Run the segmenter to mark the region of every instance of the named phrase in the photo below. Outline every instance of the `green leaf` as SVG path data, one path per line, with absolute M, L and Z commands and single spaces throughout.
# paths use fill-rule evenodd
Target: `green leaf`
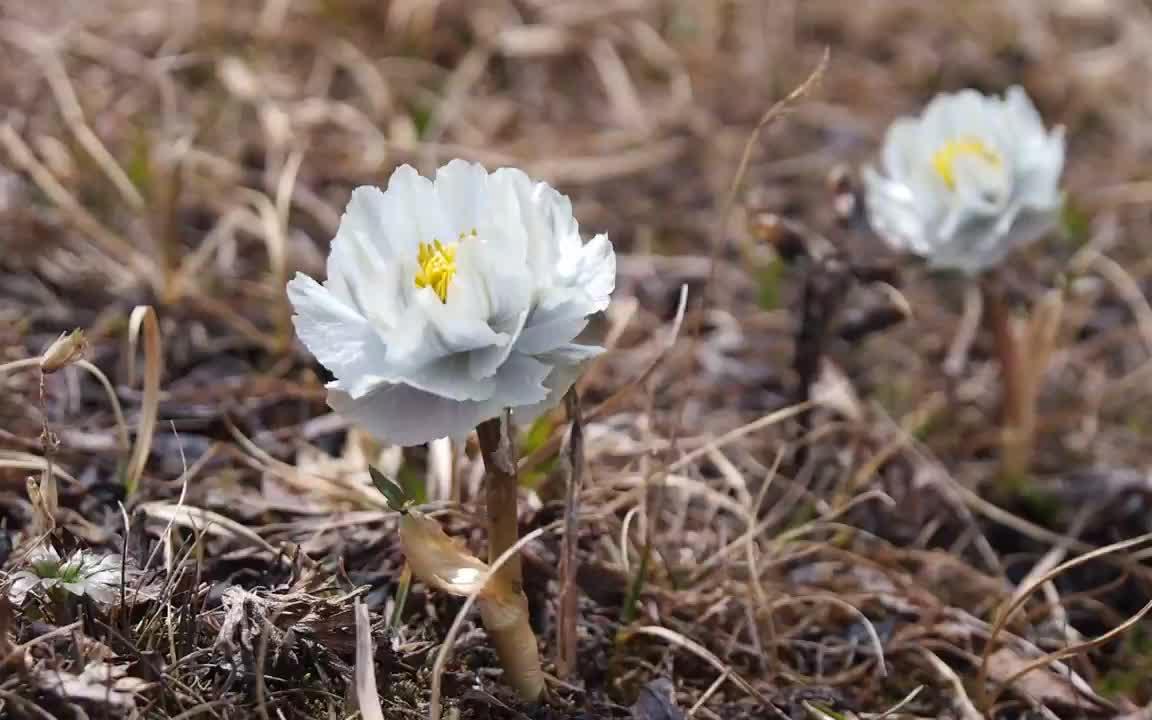
M 1087 242 L 1091 235 L 1091 225 L 1092 219 L 1089 215 L 1076 201 L 1074 197 L 1066 195 L 1061 214 L 1061 225 L 1065 235 L 1074 247 L 1081 247 Z
M 409 114 L 417 132 L 418 137 L 423 138 L 431 123 L 433 114 L 431 110 L 422 106 L 413 105 L 409 107 Z
M 846 716 L 813 702 L 804 702 L 805 709 L 809 712 L 811 716 L 820 720 L 847 720 Z
M 413 464 L 406 462 L 400 468 L 395 482 L 399 484 L 410 503 L 420 504 L 428 502 L 426 468 L 422 466 L 418 468 Z
M 132 142 L 128 159 L 126 164 L 125 171 L 133 185 L 146 196 L 151 192 L 154 179 L 152 163 L 152 149 L 149 138 L 144 132 L 137 132 Z
M 411 587 L 412 575 L 411 567 L 406 562 L 397 585 L 395 596 L 394 610 L 391 618 L 389 624 L 394 630 L 399 628 L 403 621 L 403 615 L 408 595 Z
M 390 508 L 401 513 L 406 512 L 410 500 L 404 489 L 397 483 L 372 466 L 369 466 L 370 475 L 375 486 L 384 496 Z
M 781 284 L 785 269 L 784 262 L 776 257 L 768 264 L 758 270 L 756 274 L 759 291 L 758 301 L 761 308 L 765 310 L 774 310 L 779 308 L 781 304 Z
M 636 618 L 638 614 L 638 605 L 647 577 L 651 553 L 651 543 L 647 541 L 643 547 L 639 563 L 621 610 L 621 624 L 625 626 L 630 625 Z
M 554 427 L 554 425 L 547 412 L 535 420 L 523 437 L 521 444 L 521 450 L 522 454 L 527 455 L 533 452 L 542 446 L 547 442 L 551 435 Z

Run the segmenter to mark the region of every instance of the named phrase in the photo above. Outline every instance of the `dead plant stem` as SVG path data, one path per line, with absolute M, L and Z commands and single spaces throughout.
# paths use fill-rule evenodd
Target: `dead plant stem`
M 577 591 L 576 578 L 579 560 L 577 553 L 579 499 L 582 488 L 584 465 L 584 444 L 580 402 L 576 390 L 572 387 L 565 396 L 565 402 L 571 425 L 566 456 L 566 473 L 568 477 L 565 506 L 565 527 L 561 557 L 561 582 L 557 631 L 557 647 L 556 664 L 558 677 L 565 679 L 576 670 L 578 637 L 577 632 Z

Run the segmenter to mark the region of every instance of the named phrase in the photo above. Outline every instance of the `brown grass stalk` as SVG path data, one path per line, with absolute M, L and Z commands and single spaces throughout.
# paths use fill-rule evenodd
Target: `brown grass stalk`
M 580 496 L 584 471 L 584 438 L 579 396 L 573 387 L 564 397 L 571 424 L 565 467 L 568 478 L 564 515 L 565 529 L 562 545 L 560 572 L 561 579 L 558 607 L 556 668 L 558 677 L 565 680 L 576 668 L 578 638 L 577 631 L 577 594 L 576 576 L 579 564 L 577 549 L 578 533 L 577 528 Z

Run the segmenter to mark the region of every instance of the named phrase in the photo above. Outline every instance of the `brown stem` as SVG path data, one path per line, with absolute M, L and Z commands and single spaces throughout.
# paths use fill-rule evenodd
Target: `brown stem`
M 1029 390 L 1030 381 L 1023 347 L 1001 285 L 996 278 L 988 278 L 982 284 L 986 317 L 994 335 L 996 350 L 1001 367 L 1001 472 L 1004 479 L 1017 482 L 1028 474 L 1031 464 L 1036 421 L 1034 393 Z
M 560 563 L 560 595 L 558 606 L 556 669 L 558 677 L 564 679 L 576 669 L 578 639 L 577 630 L 577 590 L 576 579 L 579 561 L 577 553 L 579 500 L 584 472 L 584 451 L 583 428 L 579 396 L 574 386 L 569 390 L 564 399 L 571 425 L 565 464 L 568 477 L 565 506 L 565 526 Z
M 476 427 L 483 461 L 488 474 L 486 480 L 486 498 L 488 518 L 489 563 L 493 562 L 518 540 L 518 473 L 510 433 L 506 432 L 502 418 L 498 417 L 485 421 Z M 496 573 L 498 578 L 520 590 L 522 582 L 522 566 L 520 556 L 515 556 L 507 561 Z
M 481 605 L 481 615 L 505 673 L 505 680 L 526 702 L 538 699 L 543 689 L 543 676 L 540 665 L 537 641 L 528 620 L 528 605 L 522 589 L 522 566 L 520 556 L 511 556 L 497 571 L 491 582 L 507 589 L 507 602 L 501 604 L 485 603 Z M 489 562 L 493 563 L 518 540 L 518 516 L 517 512 L 518 480 L 516 456 L 507 419 L 499 417 L 485 421 L 476 427 L 483 460 L 488 473 L 486 481 L 486 498 L 489 528 Z

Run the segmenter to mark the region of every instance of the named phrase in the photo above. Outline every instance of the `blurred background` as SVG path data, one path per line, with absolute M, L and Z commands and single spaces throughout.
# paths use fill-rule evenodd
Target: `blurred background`
M 174 501 L 189 463 L 201 472 L 187 501 L 254 528 L 269 542 L 289 541 L 371 589 L 372 612 L 390 607 L 401 565 L 388 523 L 364 496 L 363 463 L 382 454 L 422 500 L 470 500 L 477 478 L 455 480 L 433 448 L 400 453 L 363 444 L 323 404 L 324 373 L 294 341 L 284 285 L 297 270 L 322 278 L 326 252 L 352 187 L 383 182 L 401 162 L 429 173 L 452 157 L 520 167 L 571 196 L 584 233 L 607 232 L 621 257 L 614 306 L 595 329 L 614 350 L 584 378 L 585 403 L 591 408 L 640 378 L 640 391 L 605 409 L 589 425 L 589 465 L 605 485 L 585 501 L 608 508 L 581 545 L 601 574 L 589 580 L 587 612 L 615 629 L 629 584 L 628 543 L 614 547 L 632 503 L 612 504 L 673 447 L 693 449 L 793 402 L 804 271 L 769 242 L 781 221 L 855 259 L 901 265 L 860 222 L 837 211 L 896 116 L 917 113 L 936 93 L 970 87 L 994 93 L 1023 84 L 1049 124 L 1068 128 L 1064 227 L 1022 254 L 1009 282 L 1021 304 L 1062 283 L 1070 288 L 1067 328 L 1041 397 L 1044 429 L 1032 484 L 1003 504 L 1023 525 L 990 511 L 995 372 L 987 342 L 978 338 L 959 376 L 940 369 L 963 316 L 964 284 L 904 265 L 902 278 L 849 296 L 851 311 L 897 296 L 904 321 L 865 341 L 843 336 L 830 344 L 821 423 L 804 463 L 783 469 L 794 482 L 758 496 L 788 503 L 762 530 L 841 516 L 859 495 L 882 491 L 888 501 L 845 519 L 892 546 L 860 551 L 868 570 L 838 571 L 835 552 L 796 571 L 778 545 L 770 597 L 817 591 L 854 598 L 876 618 L 903 678 L 880 680 L 873 659 L 821 654 L 829 636 L 857 649 L 867 636 L 851 612 L 787 608 L 784 637 L 764 640 L 743 625 L 768 602 L 748 585 L 705 587 L 695 568 L 726 569 L 733 539 L 746 530 L 699 488 L 744 501 L 732 468 L 759 494 L 792 431 L 772 428 L 735 442 L 727 461 L 702 452 L 677 466 L 683 477 L 652 524 L 657 549 L 649 597 L 629 610 L 692 634 L 763 688 L 833 688 L 843 706 L 876 713 L 920 683 L 937 689 L 918 700 L 920 717 L 953 717 L 953 680 L 918 651 L 898 650 L 916 631 L 979 656 L 980 641 L 905 615 L 917 602 L 983 619 L 1066 533 L 1097 546 L 1150 531 L 1152 252 L 1148 231 L 1152 198 L 1152 4 L 1138 0 L 86 0 L 0 0 L 0 364 L 36 356 L 63 330 L 86 329 L 89 359 L 110 376 L 133 428 L 145 405 L 129 320 L 133 306 L 151 305 L 159 317 L 164 388 L 140 499 Z M 33 374 L 0 376 L 0 496 L 6 532 L 17 533 L 30 519 L 24 477 L 43 454 L 42 431 L 50 422 L 71 480 L 60 488 L 71 533 L 118 550 L 123 452 L 100 385 L 71 369 L 43 391 Z M 591 632 L 588 685 L 626 707 L 649 676 L 672 674 L 684 708 L 704 697 L 701 716 L 758 716 L 737 689 L 706 695 L 715 674 L 656 651 L 607 660 L 608 631 Z M 1147 628 L 1075 665 L 1117 718 L 1150 701 Z M 1147 600 L 1147 578 L 1109 566 L 1074 577 L 1066 590 L 1084 600 L 1070 613 L 1088 637 L 1113 627 Z M 214 565 L 204 607 L 223 613 L 222 587 L 288 583 L 277 564 L 242 550 Z M 1086 710 L 1059 685 L 1023 688 L 1002 717 L 1073 717 Z M 751 133 L 765 112 L 815 72 L 827 50 L 830 63 L 807 93 L 759 134 L 727 218 L 721 211 Z M 700 341 L 645 370 L 663 351 L 684 285 L 693 301 L 685 327 L 701 327 Z M 446 603 L 416 592 L 409 640 L 442 637 Z M 530 471 L 532 525 L 547 523 L 558 472 L 548 464 Z M 1069 616 L 1037 610 L 1018 630 L 1047 651 L 1073 641 L 1051 629 Z M 563 431 L 560 412 L 522 438 L 529 454 Z M 411 688 L 388 700 L 411 710 L 424 700 Z M 1050 715 L 1018 714 L 1046 692 Z M 353 481 L 302 480 L 284 467 Z M 246 543 L 226 535 L 214 540 L 234 553 Z M 1022 665 L 1001 656 L 1000 681 Z M 708 636 L 696 623 L 702 616 L 721 629 Z M 341 530 L 323 518 L 351 512 Z M 210 646 L 215 628 L 188 641 Z M 469 668 L 492 663 L 478 648 Z M 973 663 L 953 661 L 967 682 Z

